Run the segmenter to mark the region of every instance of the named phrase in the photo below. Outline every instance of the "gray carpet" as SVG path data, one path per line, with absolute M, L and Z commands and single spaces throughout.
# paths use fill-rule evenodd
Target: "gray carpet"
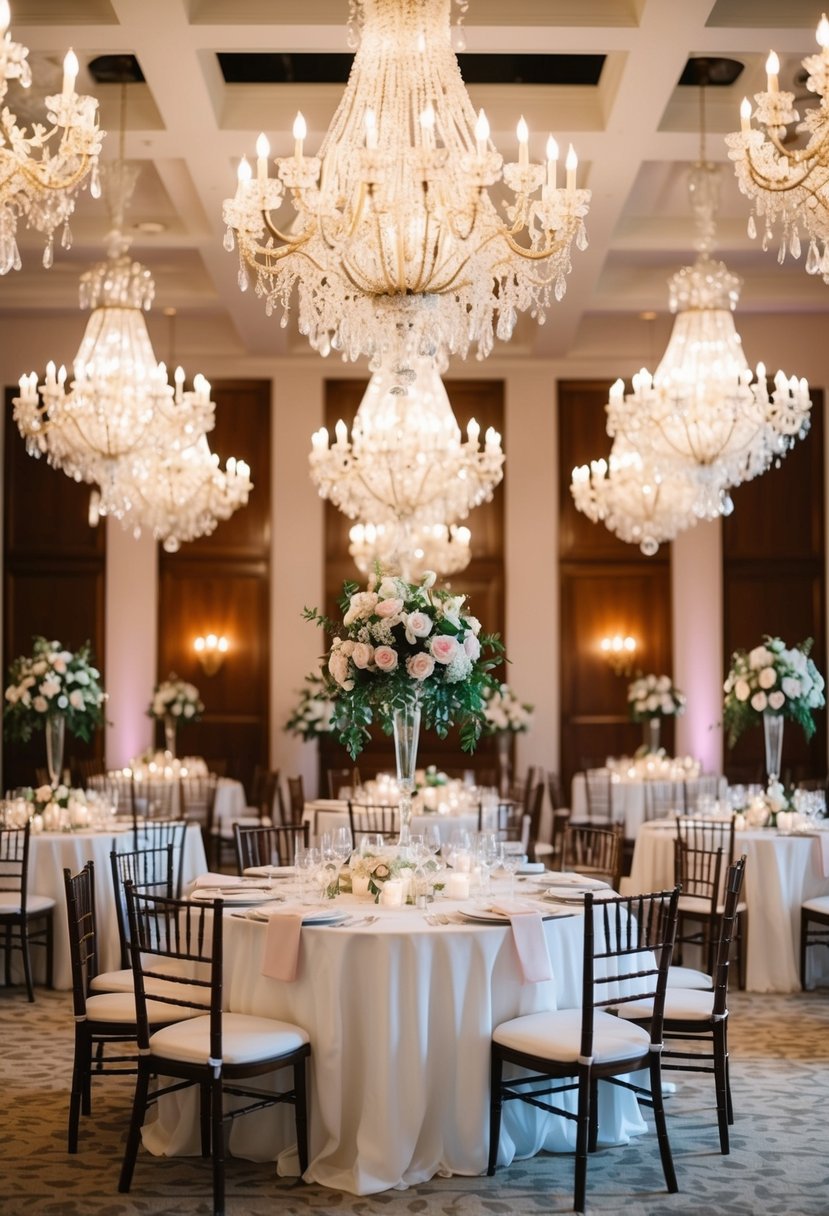
M 829 1154 L 826 1150 L 826 1106 L 829 1095 L 829 991 L 789 997 L 734 994 L 731 1000 L 732 1083 L 736 1114 L 730 1158 L 719 1154 L 711 1078 L 682 1077 L 668 1104 L 669 1128 L 681 1192 L 673 1197 L 666 1194 L 654 1135 L 643 1137 L 625 1147 L 602 1150 L 591 1157 L 588 1176 L 588 1210 L 597 1213 L 623 1213 L 627 1216 L 755 1216 L 826 1216 L 829 1211 Z M 209 1164 L 198 1159 L 159 1159 L 140 1154 L 131 1195 L 119 1196 L 116 1187 L 132 1089 L 131 1078 L 104 1079 L 96 1085 L 93 1118 L 82 1120 L 81 1151 L 73 1158 L 64 1151 L 73 1028 L 68 994 L 38 991 L 36 1004 L 30 1007 L 19 993 L 0 990 L 0 1028 L 3 1046 L 0 1092 L 0 1212 L 7 1216 L 35 1213 L 51 1216 L 192 1216 L 211 1212 Z M 364 1199 L 276 1178 L 274 1167 L 232 1159 L 228 1165 L 227 1216 L 321 1216 L 338 1213 L 444 1216 L 493 1216 L 500 1213 L 555 1213 L 572 1211 L 573 1158 L 543 1154 L 527 1162 L 517 1162 L 493 1178 L 437 1178 L 425 1185 Z

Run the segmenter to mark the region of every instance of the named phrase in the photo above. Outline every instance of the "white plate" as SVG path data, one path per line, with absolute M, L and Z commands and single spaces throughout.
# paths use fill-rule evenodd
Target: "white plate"
M 572 892 L 607 889 L 609 885 L 606 881 L 575 873 L 551 874 L 548 878 L 547 874 L 535 880 L 546 888 L 555 888 Z
M 258 889 L 247 889 L 243 888 L 221 889 L 208 887 L 194 890 L 191 894 L 190 899 L 195 902 L 211 902 L 220 899 L 228 905 L 241 906 L 251 906 L 271 901 L 277 898 L 269 891 Z
M 288 866 L 267 865 L 247 868 L 243 871 L 244 876 L 255 877 L 282 878 L 292 878 L 296 876 L 296 871 L 294 865 Z
M 303 914 L 302 923 L 309 926 L 337 924 L 347 919 L 349 914 L 343 910 L 322 909 L 315 911 L 309 911 Z M 271 921 L 274 917 L 258 914 L 255 910 L 248 914 L 248 919 L 260 921 Z M 296 909 L 285 908 L 281 910 L 286 913 L 298 911 Z
M 577 891 L 572 888 L 557 888 L 552 890 L 546 887 L 543 897 L 544 900 L 574 906 L 583 906 L 585 895 L 589 892 Z M 605 884 L 600 890 L 590 892 L 594 897 L 594 902 L 598 902 L 605 898 L 615 898 L 615 893 Z
M 504 914 L 478 908 L 474 911 L 459 909 L 458 914 L 461 918 L 472 923 L 479 923 L 504 925 L 509 923 L 509 917 Z M 553 912 L 548 909 L 539 906 L 538 910 L 543 920 L 547 920 L 562 916 L 573 915 L 568 911 Z

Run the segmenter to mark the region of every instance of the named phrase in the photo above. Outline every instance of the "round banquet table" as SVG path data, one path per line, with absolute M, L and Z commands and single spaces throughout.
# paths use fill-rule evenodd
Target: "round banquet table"
M 303 821 L 308 823 L 312 842 L 317 844 L 322 833 L 349 826 L 347 802 L 339 800 L 319 799 L 306 803 L 303 814 Z M 436 812 L 418 814 L 415 806 L 411 824 L 411 833 L 417 833 L 432 825 L 437 824 L 442 844 L 450 843 L 454 831 L 465 830 L 474 835 L 478 829 L 478 811 L 447 814 Z M 359 806 L 355 803 L 354 810 L 356 818 L 359 822 Z
M 624 776 L 614 778 L 611 782 L 611 821 L 624 825 L 625 839 L 635 840 L 646 821 L 646 781 Z M 574 775 L 571 786 L 571 810 L 573 822 L 577 822 L 588 819 L 588 806 L 585 774 L 581 772 Z M 708 778 L 688 778 L 686 782 L 686 795 L 689 806 L 694 806 L 701 790 L 708 788 Z M 724 796 L 727 784 L 723 777 L 720 783 L 720 796 Z
M 579 1005 L 581 992 L 582 915 L 550 920 L 544 926 L 555 979 L 538 984 L 523 984 L 510 926 L 473 924 L 429 925 L 415 908 L 389 909 L 349 896 L 338 899 L 349 912 L 378 913 L 373 925 L 303 927 L 298 976 L 292 984 L 261 976 L 266 925 L 225 912 L 225 997 L 229 1010 L 291 1021 L 307 1029 L 312 1049 L 309 1071 L 309 1166 L 304 1179 L 359 1196 L 417 1184 L 438 1175 L 478 1175 L 485 1172 L 488 1148 L 490 1043 L 493 1028 L 507 1019 L 543 1009 Z M 498 1164 L 548 1151 L 574 1151 L 576 1124 L 515 1101 L 505 1105 Z M 256 1161 L 276 1160 L 279 1174 L 298 1174 L 292 1108 L 276 1107 L 231 1123 L 229 1151 Z M 155 1155 L 199 1154 L 198 1091 L 191 1089 L 160 1100 L 157 1120 L 144 1127 L 144 1143 Z M 599 1142 L 622 1143 L 646 1129 L 633 1094 L 599 1083 Z M 438 906 L 449 911 L 459 906 L 443 900 Z
M 88 860 L 93 860 L 95 869 L 95 889 L 99 969 L 103 971 L 121 968 L 120 950 L 110 863 L 111 850 L 129 851 L 133 844 L 132 828 L 126 826 L 114 831 L 41 832 L 30 836 L 29 864 L 27 891 L 48 896 L 56 901 L 54 929 L 54 988 L 69 989 L 72 983 L 63 871 L 66 867 L 74 874 L 78 873 Z M 183 880 L 188 883 L 208 868 L 199 824 L 190 824 L 185 835 L 183 866 Z M 33 961 L 36 968 L 41 966 L 43 951 L 33 951 Z
M 735 837 L 735 854 L 747 856 L 744 893 L 748 914 L 746 988 L 758 992 L 800 992 L 799 960 L 800 908 L 804 900 L 829 893 L 829 876 L 824 877 L 819 839 L 804 833 L 781 834 L 772 828 L 738 831 Z M 629 892 L 657 890 L 673 884 L 675 820 L 655 820 L 643 825 L 636 842 L 630 877 L 623 881 L 623 889 Z M 826 951 L 810 950 L 808 963 L 810 984 L 829 977 Z

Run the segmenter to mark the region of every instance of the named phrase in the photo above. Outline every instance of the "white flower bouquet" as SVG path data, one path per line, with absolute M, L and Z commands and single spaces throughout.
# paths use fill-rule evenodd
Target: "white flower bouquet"
M 163 719 L 170 716 L 178 722 L 187 721 L 196 722 L 205 708 L 200 698 L 198 689 L 194 685 L 179 678 L 172 671 L 167 680 L 163 681 L 155 689 L 147 713 L 153 719 Z
M 19 791 L 14 801 L 12 816 L 15 826 L 25 826 L 25 822 L 31 822 L 33 832 L 80 829 L 102 826 L 114 813 L 115 809 L 100 795 L 93 791 L 86 791 L 61 784 L 54 788 L 49 785 L 26 787 Z
M 100 672 L 92 663 L 88 642 L 76 652 L 65 649 L 60 642 L 38 636 L 33 639 L 33 654 L 15 659 L 9 670 L 9 683 L 5 690 L 4 720 L 7 737 L 25 743 L 35 730 L 42 729 L 47 718 L 62 715 L 69 733 L 88 742 L 94 729 L 104 722 L 103 706 L 106 696 L 100 682 Z
M 627 700 L 630 717 L 635 722 L 642 722 L 650 719 L 684 714 L 686 703 L 685 695 L 675 686 L 669 676 L 652 674 L 640 675 L 629 684 L 627 691 Z
M 727 729 L 729 747 L 733 745 L 744 730 L 760 722 L 763 714 L 769 713 L 789 718 L 800 724 L 808 740 L 815 732 L 813 711 L 825 705 L 824 680 L 810 657 L 812 640 L 808 639 L 798 646 L 788 648 L 779 637 L 766 636 L 764 643 L 750 651 L 738 650 L 732 656 L 731 665 L 724 687 L 724 723 Z
M 334 727 L 354 760 L 370 737 L 369 726 L 377 721 L 388 735 L 392 732 L 394 711 L 418 701 L 425 726 L 444 738 L 457 720 L 459 724 L 462 749 L 473 752 L 484 726 L 484 691 L 498 686 L 489 671 L 500 662 L 503 649 L 496 635 L 482 635 L 480 622 L 464 610 L 465 597 L 434 587 L 435 575 L 429 571 L 417 586 L 396 577 L 372 575 L 364 592 L 355 583 L 345 583 L 340 603 L 343 621 L 337 623 L 309 608 L 303 614 L 334 636 L 324 672 L 327 690 L 335 704 Z
M 335 703 L 329 695 L 324 679 L 318 673 L 306 676 L 305 686 L 300 693 L 298 702 L 285 724 L 285 731 L 298 736 L 307 741 L 331 733 L 334 728 Z
M 533 705 L 521 702 L 505 682 L 493 689 L 484 691 L 485 703 L 484 714 L 486 723 L 485 730 L 488 735 L 501 731 L 507 731 L 516 733 L 528 731 L 532 723 Z

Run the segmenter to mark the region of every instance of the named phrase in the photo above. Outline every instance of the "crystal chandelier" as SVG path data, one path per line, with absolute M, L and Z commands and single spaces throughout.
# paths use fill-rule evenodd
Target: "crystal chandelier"
M 639 452 L 646 464 L 656 464 L 666 476 L 672 470 L 694 473 L 700 492 L 695 514 L 708 517 L 729 500 L 725 489 L 767 471 L 808 429 L 811 403 L 807 381 L 777 373 L 770 393 L 763 364 L 758 364 L 754 382 L 732 317 L 742 281 L 712 256 L 718 189 L 717 167 L 700 160 L 690 173 L 690 196 L 697 223 L 697 259 L 670 279 L 670 307 L 676 318 L 668 347 L 653 376 L 644 368 L 633 379 L 633 392 L 625 396 L 623 381 L 617 380 L 609 394 L 607 431 L 612 437 L 623 436 L 627 447 Z
M 509 339 L 520 312 L 529 311 L 542 324 L 552 300 L 564 297 L 572 241 L 582 250 L 587 245 L 584 223 L 590 191 L 576 189 L 577 158 L 570 148 L 563 187 L 556 183 L 558 148 L 550 136 L 544 164 L 530 161 L 527 123 L 518 123 L 518 160 L 505 165 L 490 140 L 486 116 L 473 110 L 450 43 L 450 0 L 352 0 L 352 25 L 361 35 L 347 87 L 316 157 L 304 155 L 305 119 L 296 115 L 294 156 L 276 158 L 277 178 L 269 176 L 269 144 L 263 133 L 258 140 L 256 174 L 245 158 L 240 164 L 236 196 L 224 202 L 227 250 L 239 245 L 241 290 L 248 288 L 250 270 L 268 313 L 281 308 L 286 325 L 293 292 L 297 288 L 299 329 L 323 355 L 335 348 L 345 359 L 379 355 L 396 345 L 401 324 L 410 332 L 419 355 L 442 350 L 465 357 L 472 346 L 482 358 L 490 353 L 495 337 Z M 512 195 L 501 219 L 488 188 L 502 181 Z M 295 214 L 281 220 L 277 213 L 288 197 Z
M 350 530 L 349 552 L 359 570 L 367 576 L 378 563 L 384 570 L 398 572 L 407 582 L 418 582 L 429 569 L 444 578 L 466 568 L 471 559 L 471 531 L 463 525 L 429 524 L 402 525 L 394 523 L 376 525 L 357 523 Z
M 773 50 L 766 61 L 767 91 L 755 94 L 756 109 L 746 97 L 740 107 L 741 130 L 725 137 L 740 189 L 755 205 L 748 223 L 748 234 L 755 239 L 760 224 L 764 251 L 772 241 L 777 223 L 782 231 L 777 261 L 783 262 L 787 252 L 797 260 L 801 253 L 801 231 L 809 240 L 805 268 L 808 274 L 819 274 L 829 284 L 829 22 L 824 14 L 818 24 L 816 38 L 821 52 L 803 59 L 807 88 L 820 97 L 820 105 L 809 110 L 802 122 L 794 106 L 795 94 L 778 89 L 779 60 Z M 795 148 L 788 143 L 789 129 L 793 123 L 806 137 L 805 147 Z M 764 130 L 751 127 L 752 115 Z
M 330 445 L 328 431 L 324 427 L 313 434 L 309 473 L 320 493 L 351 519 L 379 524 L 442 523 L 448 526 L 465 517 L 471 509 L 489 498 L 502 477 L 504 457 L 499 433 L 488 427 L 482 449 L 479 442 L 480 427 L 474 419 L 469 422 L 464 443 L 435 359 L 422 356 L 412 359 L 387 358 L 381 368 L 373 374 L 355 417 L 350 440 L 347 425 L 341 420 L 336 424 L 334 445 Z
M 70 49 L 64 60 L 62 92 L 45 98 L 45 108 L 51 129 L 37 124 L 29 131 L 18 126 L 17 118 L 7 106 L 0 115 L 0 275 L 22 267 L 16 236 L 19 219 L 46 235 L 43 266 L 52 265 L 55 231 L 63 224 L 61 243 L 65 249 L 72 245 L 68 222 L 79 192 L 89 181 L 92 195 L 99 198 L 100 190 L 97 175 L 98 156 L 104 134 L 97 125 L 97 99 L 74 92 L 79 67 L 77 58 Z M 31 85 L 31 70 L 27 61 L 28 49 L 10 39 L 10 11 L 8 0 L 0 0 L 0 103 L 5 99 L 9 81 L 16 80 L 26 89 Z

